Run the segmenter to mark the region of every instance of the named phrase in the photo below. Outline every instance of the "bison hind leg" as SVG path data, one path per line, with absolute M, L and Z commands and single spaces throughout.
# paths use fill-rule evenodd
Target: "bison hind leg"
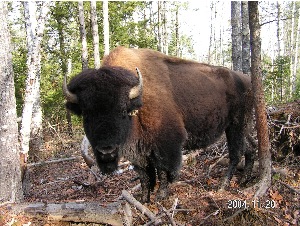
M 237 124 L 236 126 L 230 125 L 226 130 L 226 135 L 228 147 L 229 156 L 229 160 L 230 160 L 228 169 L 226 174 L 221 185 L 220 190 L 223 190 L 229 183 L 235 171 L 237 166 L 241 159 L 242 154 L 244 153 L 245 143 L 244 132 L 242 126 L 238 126 Z
M 256 141 L 249 135 L 248 134 L 246 139 L 247 147 L 245 153 L 245 161 L 244 174 L 242 179 L 241 182 L 242 185 L 246 185 L 246 183 L 250 181 L 251 177 L 251 175 L 254 163 L 254 154 L 257 144 L 256 146 Z
M 160 185 L 156 195 L 156 200 L 158 201 L 163 199 L 167 197 L 168 197 L 168 187 L 169 183 L 168 179 L 168 175 L 166 171 L 160 171 L 159 173 L 158 171 L 158 176 L 160 181 Z
M 171 183 L 178 178 L 178 173 L 177 171 L 173 172 L 165 171 L 166 170 L 161 170 L 158 172 L 158 176 L 160 183 L 160 184 L 159 188 L 157 192 L 156 199 L 158 201 L 167 198 L 169 194 L 169 183 Z

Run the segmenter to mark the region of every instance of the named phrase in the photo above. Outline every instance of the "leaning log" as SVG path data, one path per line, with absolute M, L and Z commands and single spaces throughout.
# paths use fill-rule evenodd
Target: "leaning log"
M 115 226 L 123 226 L 122 217 L 122 206 L 120 202 L 117 202 L 110 204 L 104 206 L 100 204 L 95 202 L 83 203 L 73 203 L 62 203 L 58 204 L 52 203 L 30 203 L 14 204 L 9 207 L 11 213 L 17 215 L 24 215 L 32 218 L 50 221 L 78 222 L 94 223 L 98 223 L 109 224 Z

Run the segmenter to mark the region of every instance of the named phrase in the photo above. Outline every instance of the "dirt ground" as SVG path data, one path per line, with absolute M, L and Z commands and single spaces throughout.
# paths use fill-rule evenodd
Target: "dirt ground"
M 161 215 L 162 225 L 171 225 L 169 218 L 165 214 L 165 209 L 171 209 L 175 202 L 177 211 L 170 211 L 176 224 L 189 226 L 202 225 L 300 225 L 300 196 L 297 192 L 300 188 L 300 157 L 291 153 L 279 162 L 273 160 L 273 168 L 277 170 L 272 175 L 272 185 L 265 196 L 259 200 L 250 200 L 255 192 L 247 189 L 256 182 L 259 176 L 254 172 L 253 181 L 245 187 L 239 187 L 238 182 L 242 176 L 242 171 L 237 171 L 232 180 L 229 187 L 223 192 L 218 192 L 218 187 L 227 168 L 227 164 L 218 164 L 211 169 L 210 176 L 207 175 L 209 167 L 226 154 L 226 143 L 221 141 L 205 150 L 199 150 L 197 155 L 190 155 L 184 162 L 180 177 L 177 181 L 170 186 L 171 192 L 169 198 L 159 203 L 154 200 L 154 195 L 151 196 L 151 203 L 145 204 L 156 216 Z M 56 159 L 62 159 L 72 157 L 77 158 L 54 163 L 44 163 L 37 165 L 29 165 L 28 169 L 27 178 L 30 183 L 25 187 L 25 202 L 34 203 L 38 202 L 49 203 L 85 202 L 97 201 L 105 206 L 110 203 L 118 201 L 123 190 L 131 191 L 140 181 L 134 180 L 137 176 L 130 164 L 123 164 L 118 173 L 110 176 L 101 177 L 101 183 L 95 183 L 95 177 L 80 155 L 80 144 L 82 137 L 82 131 L 74 135 L 72 139 L 66 135 L 64 137 L 51 130 L 47 134 L 42 152 L 44 161 Z M 18 215 L 9 215 L 8 206 L 0 206 L 0 225 L 39 225 L 102 225 L 100 224 L 88 224 L 69 222 L 49 222 Z M 134 207 L 132 207 L 133 219 L 132 225 L 143 225 L 148 223 L 149 219 Z M 243 208 L 246 202 L 248 208 Z

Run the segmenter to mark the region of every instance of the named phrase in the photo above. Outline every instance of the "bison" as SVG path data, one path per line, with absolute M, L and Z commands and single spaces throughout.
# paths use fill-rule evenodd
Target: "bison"
M 247 174 L 248 175 L 253 165 L 253 157 L 251 149 L 246 149 L 245 140 L 248 132 L 247 126 L 252 114 L 252 106 L 251 81 L 249 76 L 224 68 L 168 56 L 156 51 L 148 49 L 133 49 L 122 47 L 117 47 L 108 55 L 104 58 L 100 69 L 90 69 L 84 70 L 72 79 L 67 86 L 65 77 L 63 89 L 67 101 L 65 106 L 77 115 L 82 115 L 83 119 L 84 130 L 93 150 L 98 166 L 103 173 L 111 173 L 117 169 L 119 158 L 124 157 L 131 162 L 139 176 L 142 190 L 140 201 L 146 202 L 150 201 L 150 191 L 153 191 L 158 176 L 160 183 L 156 197 L 165 198 L 168 194 L 168 185 L 177 178 L 182 162 L 182 152 L 183 148 L 190 150 L 206 147 L 216 141 L 225 130 L 228 144 L 230 163 L 226 177 L 226 183 L 230 180 L 242 155 L 245 154 Z

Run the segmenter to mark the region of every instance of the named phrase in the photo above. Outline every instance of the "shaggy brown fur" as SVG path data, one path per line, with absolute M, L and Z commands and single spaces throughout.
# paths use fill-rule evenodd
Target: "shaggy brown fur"
M 130 129 L 126 129 L 126 140 L 115 143 L 110 142 L 109 147 L 118 144 L 116 162 L 122 155 L 133 163 L 140 177 L 142 188 L 142 201 L 149 201 L 149 192 L 154 186 L 156 179 L 156 172 L 161 182 L 157 196 L 162 197 L 167 196 L 167 189 L 168 183 L 173 181 L 177 177 L 181 166 L 182 148 L 193 149 L 205 147 L 218 139 L 222 133 L 226 132 L 229 150 L 230 162 L 226 182 L 231 179 L 233 172 L 241 157 L 245 152 L 246 160 L 246 167 L 250 172 L 253 164 L 253 156 L 250 150 L 245 150 L 245 138 L 247 131 L 247 123 L 252 114 L 252 96 L 250 91 L 251 83 L 249 76 L 221 67 L 217 67 L 191 61 L 168 56 L 153 50 L 145 49 L 130 49 L 122 47 L 117 47 L 103 61 L 102 67 L 97 72 L 92 70 L 89 74 L 101 74 L 104 68 L 112 68 L 117 69 L 106 75 L 119 81 L 120 73 L 117 68 L 128 69 L 128 79 L 131 83 L 124 83 L 122 92 L 122 81 L 120 91 L 114 93 L 113 88 L 109 88 L 111 96 L 115 94 L 116 104 L 121 105 L 128 100 L 122 99 L 125 94 L 137 81 L 130 77 L 135 74 L 135 67 L 139 68 L 143 77 L 143 91 L 141 99 L 142 106 L 136 106 L 139 110 L 137 117 L 132 117 L 127 125 Z M 70 82 L 69 89 L 78 96 L 80 101 L 91 103 L 96 102 L 101 105 L 99 90 L 93 90 L 88 98 L 82 96 L 82 89 L 92 89 L 82 87 L 81 83 L 86 83 L 84 76 L 80 76 L 80 81 L 76 78 Z M 94 150 L 96 157 L 98 153 L 96 140 L 105 140 L 99 133 L 106 133 L 113 137 L 114 133 L 103 129 L 95 134 L 86 130 L 98 123 L 107 123 L 99 118 L 90 125 L 85 122 L 85 130 Z M 93 83 L 102 83 L 98 78 L 92 78 Z M 99 165 L 108 163 L 101 159 L 97 159 Z M 92 115 L 97 119 L 97 112 L 94 108 Z M 71 109 L 75 107 L 70 103 L 66 105 Z M 116 128 L 125 129 L 121 127 L 116 126 Z M 115 123 L 111 122 L 110 127 Z

